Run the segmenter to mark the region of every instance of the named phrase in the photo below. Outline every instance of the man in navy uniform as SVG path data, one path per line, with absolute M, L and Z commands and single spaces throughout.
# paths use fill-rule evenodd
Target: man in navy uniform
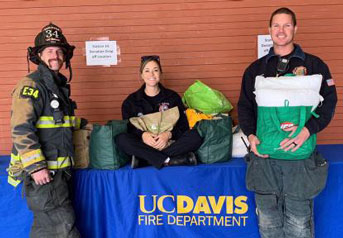
M 257 105 L 255 95 L 255 76 L 274 77 L 289 75 L 309 75 L 320 74 L 323 78 L 319 94 L 325 99 L 315 112 L 319 117 L 311 117 L 297 136 L 284 139 L 280 145 L 281 150 L 294 152 L 300 148 L 309 137 L 324 129 L 332 119 L 337 101 L 336 89 L 328 67 L 320 58 L 304 52 L 299 45 L 293 43 L 297 29 L 295 13 L 287 8 L 280 8 L 273 12 L 270 19 L 269 31 L 273 42 L 273 46 L 267 55 L 252 63 L 246 70 L 243 77 L 238 105 L 238 111 L 240 126 L 250 142 L 251 151 L 249 155 L 246 180 L 248 189 L 254 191 L 259 223 L 259 229 L 261 237 L 273 237 L 278 238 L 287 237 L 291 238 L 302 237 L 313 237 L 313 198 L 325 187 L 327 172 L 327 163 L 315 150 L 309 158 L 289 160 L 272 158 L 266 154 L 260 154 L 257 149 L 257 145 L 264 142 L 257 137 Z M 282 129 L 291 133 L 297 129 L 297 125 Z

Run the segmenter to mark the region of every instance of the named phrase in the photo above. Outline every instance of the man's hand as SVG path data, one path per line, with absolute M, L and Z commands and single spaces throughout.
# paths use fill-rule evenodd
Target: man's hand
M 155 149 L 162 150 L 167 147 L 168 143 L 168 142 L 172 136 L 171 137 L 171 132 L 165 131 L 167 132 L 162 132 L 162 133 L 155 137 L 156 141 L 156 147 L 154 147 Z
M 290 138 L 295 132 L 296 131 L 298 127 L 297 126 L 293 126 L 288 128 L 282 129 L 285 131 L 291 132 L 288 137 L 290 137 L 285 139 L 280 143 L 281 148 L 285 151 L 289 151 L 290 149 L 293 153 L 294 152 L 299 148 L 300 148 L 305 141 L 310 137 L 310 133 L 306 127 L 303 127 L 303 128 L 298 135 L 294 138 Z
M 142 135 L 142 139 L 144 143 L 154 148 L 155 148 L 157 144 L 156 139 L 156 135 L 152 134 L 154 133 L 148 132 L 144 132 Z
M 268 158 L 270 156 L 266 155 L 262 155 L 258 153 L 256 145 L 260 144 L 260 142 L 256 135 L 250 134 L 248 137 L 248 138 L 250 145 L 250 149 L 256 156 L 264 158 Z
M 48 169 L 44 169 L 40 170 L 31 174 L 31 176 L 37 185 L 43 185 L 48 183 L 52 181 L 53 180 L 52 177 L 51 177 Z

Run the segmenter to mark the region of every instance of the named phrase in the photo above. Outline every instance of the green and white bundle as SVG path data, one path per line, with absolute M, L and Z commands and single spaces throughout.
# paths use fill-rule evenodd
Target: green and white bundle
M 259 154 L 268 154 L 271 158 L 292 160 L 299 159 L 304 159 L 308 158 L 315 148 L 316 142 L 316 135 L 312 135 L 298 150 L 294 152 L 288 151 L 286 152 L 280 148 L 280 142 L 289 137 L 290 133 L 282 129 L 292 126 L 298 126 L 297 130 L 292 136 L 293 138 L 297 136 L 311 116 L 319 117 L 315 113 L 316 107 L 323 101 L 323 97 L 319 93 L 322 81 L 322 75 L 312 75 L 310 76 L 296 76 L 270 77 L 256 76 L 255 89 L 256 101 L 258 106 L 257 135 L 261 143 L 257 147 Z

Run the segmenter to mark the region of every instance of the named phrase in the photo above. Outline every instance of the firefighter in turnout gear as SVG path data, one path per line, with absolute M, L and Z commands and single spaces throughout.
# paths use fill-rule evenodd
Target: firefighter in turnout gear
M 69 238 L 81 237 L 75 226 L 75 217 L 70 197 L 71 175 L 70 169 L 73 163 L 72 131 L 82 128 L 91 128 L 86 119 L 79 119 L 74 116 L 75 103 L 70 98 L 70 86 L 67 79 L 59 71 L 64 63 L 69 70 L 71 80 L 71 68 L 70 61 L 75 47 L 69 44 L 58 26 L 51 23 L 42 29 L 35 39 L 35 47 L 28 47 L 28 58 L 38 66 L 37 70 L 23 78 L 16 86 L 12 93 L 11 130 L 13 143 L 10 166 L 8 170 L 9 174 L 8 182 L 16 187 L 23 180 L 27 203 L 34 215 L 34 219 L 30 235 L 31 238 L 46 238 L 50 237 Z

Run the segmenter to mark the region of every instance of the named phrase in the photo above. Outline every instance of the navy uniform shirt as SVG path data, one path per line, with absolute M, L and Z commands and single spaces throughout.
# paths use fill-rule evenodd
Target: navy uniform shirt
M 124 101 L 122 105 L 122 115 L 123 119 L 128 119 L 132 117 L 137 117 L 142 116 L 147 114 L 166 110 L 177 106 L 179 110 L 180 115 L 179 119 L 174 127 L 172 131 L 172 139 L 178 139 L 185 131 L 189 130 L 189 125 L 185 113 L 185 108 L 182 102 L 181 98 L 177 93 L 170 89 L 164 88 L 162 84 L 159 84 L 160 90 L 159 94 L 154 97 L 149 97 L 144 93 L 145 83 L 140 89 L 133 93 L 128 96 Z M 142 137 L 143 131 L 136 128 L 130 123 L 128 125 L 128 132 L 134 134 L 140 138 Z

